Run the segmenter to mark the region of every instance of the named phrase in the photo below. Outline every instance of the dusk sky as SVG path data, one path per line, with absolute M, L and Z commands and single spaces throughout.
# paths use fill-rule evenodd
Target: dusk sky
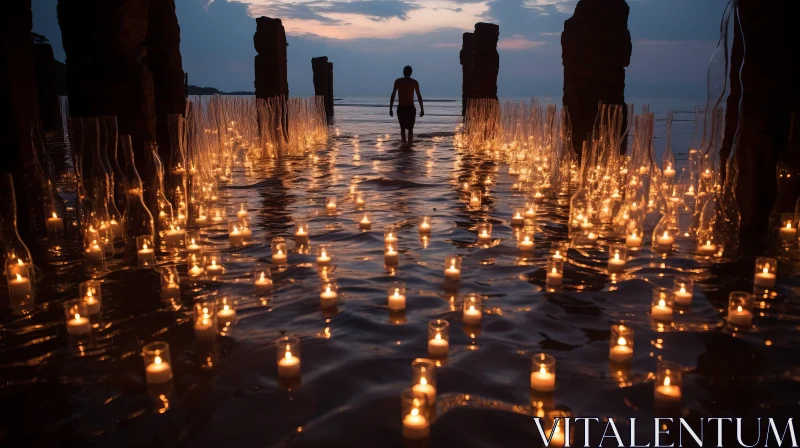
M 500 96 L 561 96 L 562 76 L 560 37 L 564 21 L 571 16 L 577 0 L 196 0 L 175 0 L 181 29 L 183 65 L 191 84 L 218 88 L 222 90 L 253 90 L 255 17 L 263 15 L 282 18 L 288 35 L 288 65 L 290 95 L 307 95 L 313 93 L 310 57 L 326 55 L 334 63 L 335 95 L 362 94 L 389 95 L 393 80 L 400 76 L 403 65 L 412 65 L 425 97 L 460 96 L 461 82 L 460 49 L 462 32 L 472 31 L 475 21 L 499 23 L 501 36 L 499 46 L 501 66 L 498 82 Z M 665 96 L 700 97 L 704 96 L 706 65 L 716 46 L 720 19 L 727 0 L 628 0 L 630 7 L 629 27 L 633 41 L 633 56 L 627 75 L 627 96 Z M 52 40 L 57 60 L 65 60 L 56 14 L 57 0 L 33 0 L 34 30 Z

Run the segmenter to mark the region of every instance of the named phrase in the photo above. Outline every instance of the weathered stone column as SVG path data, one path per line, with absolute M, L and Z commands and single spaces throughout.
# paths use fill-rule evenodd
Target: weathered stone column
M 497 45 L 499 38 L 499 25 L 479 22 L 475 27 L 471 66 L 469 77 L 469 98 L 481 99 L 488 98 L 497 100 L 497 78 L 499 71 L 499 55 L 497 51 Z
M 627 26 L 629 8 L 625 0 L 580 0 L 576 6 L 573 16 L 565 21 L 564 30 L 561 37 L 564 72 L 563 103 L 569 114 L 572 126 L 572 140 L 575 151 L 580 158 L 583 142 L 592 129 L 598 109 L 598 102 L 624 105 L 625 69 L 629 64 L 632 50 L 631 38 Z M 623 108 L 623 130 L 627 122 L 627 108 Z
M 329 81 L 329 69 L 331 72 L 330 74 L 332 78 L 332 64 L 329 63 L 327 56 L 312 58 L 313 82 L 316 96 L 322 96 L 324 101 L 325 107 L 326 117 L 329 122 L 332 118 L 332 102 L 331 91 L 332 79 Z M 329 108 L 329 102 L 330 104 L 330 111 Z
M 474 43 L 474 34 L 469 32 L 464 32 L 462 39 L 462 48 L 460 52 L 460 63 L 462 66 L 462 116 L 465 116 L 469 97 L 470 75 Z
M 273 141 L 283 137 L 275 133 L 286 133 L 288 121 L 287 111 L 288 89 L 286 39 L 285 30 L 280 19 L 275 19 L 263 16 L 256 19 L 257 29 L 254 35 L 254 45 L 258 54 L 255 58 L 255 94 L 257 98 L 266 100 L 275 109 L 275 114 L 269 114 L 270 123 L 262 123 L 262 117 L 259 117 L 259 126 L 267 125 Z

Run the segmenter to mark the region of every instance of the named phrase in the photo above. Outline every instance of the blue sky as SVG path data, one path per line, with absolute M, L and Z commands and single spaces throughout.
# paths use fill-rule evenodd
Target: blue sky
M 394 78 L 399 77 L 403 66 L 413 65 L 415 78 L 422 84 L 423 97 L 460 96 L 461 72 L 458 56 L 462 32 L 472 30 L 475 21 L 491 21 L 500 25 L 501 38 L 499 46 L 501 68 L 498 83 L 500 96 L 560 96 L 562 85 L 560 35 L 564 21 L 571 16 L 577 0 L 175 0 L 181 29 L 183 65 L 191 84 L 216 87 L 223 90 L 253 90 L 253 70 L 255 18 L 262 15 L 282 18 L 288 34 L 289 82 L 291 95 L 306 95 L 313 92 L 310 58 L 326 54 L 334 64 L 336 96 L 359 93 L 389 95 Z M 628 0 L 630 7 L 629 27 L 633 40 L 633 57 L 627 72 L 627 96 L 666 96 L 699 97 L 704 95 L 706 66 L 716 45 L 720 17 L 727 0 Z M 34 30 L 52 40 L 57 59 L 65 60 L 56 15 L 57 0 L 33 0 Z

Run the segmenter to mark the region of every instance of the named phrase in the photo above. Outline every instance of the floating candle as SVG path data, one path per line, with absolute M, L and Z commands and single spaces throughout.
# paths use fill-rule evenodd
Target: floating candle
M 651 317 L 656 320 L 665 321 L 671 321 L 673 316 L 673 311 L 672 307 L 667 306 L 665 299 L 660 299 L 657 303 L 651 307 Z
M 456 281 L 460 280 L 460 276 L 461 272 L 459 260 L 455 257 L 450 259 L 449 266 L 445 270 L 445 279 L 449 281 Z
M 736 309 L 729 309 L 727 318 L 728 322 L 734 325 L 745 327 L 748 327 L 752 325 L 753 313 L 747 310 L 746 310 L 741 306 L 737 306 Z
M 84 254 L 87 262 L 94 264 L 101 264 L 103 261 L 103 253 L 102 249 L 99 245 L 96 240 L 92 240 L 91 244 L 86 248 Z
M 98 313 L 101 311 L 101 303 L 97 296 L 95 298 L 95 294 L 91 288 L 87 290 L 85 296 L 84 295 L 83 300 L 86 305 L 87 311 L 90 316 Z
M 769 289 L 774 288 L 776 280 L 776 274 L 772 272 L 772 268 L 774 267 L 776 262 L 772 259 L 762 259 L 764 260 L 769 260 L 762 263 L 758 263 L 761 259 L 757 259 L 757 266 L 761 265 L 761 271 L 757 270 L 754 279 L 754 286 Z
M 663 174 L 665 178 L 670 179 L 674 177 L 676 173 L 676 172 L 675 168 L 674 170 L 671 165 L 666 165 L 668 166 L 664 169 Z
M 692 292 L 686 290 L 686 284 L 681 284 L 677 290 L 673 292 L 674 302 L 676 305 L 683 306 L 687 306 L 691 305 L 693 297 Z
M 433 358 L 439 358 L 446 357 L 449 352 L 449 342 L 442 338 L 441 334 L 437 333 L 434 338 L 428 340 L 428 355 Z
M 552 392 L 555 388 L 555 374 L 548 371 L 544 363 L 542 363 L 537 371 L 532 372 L 530 376 L 530 388 L 538 392 Z
M 213 340 L 216 334 L 216 329 L 212 318 L 209 312 L 209 307 L 202 307 L 202 313 L 197 316 L 194 326 L 195 339 L 199 341 L 206 342 Z
M 280 249 L 278 249 L 277 253 L 273 253 L 272 256 L 272 263 L 277 266 L 283 265 L 286 264 L 287 260 L 287 255 Z
M 336 211 L 337 207 L 336 203 L 336 199 L 333 197 L 328 197 L 326 203 L 326 210 L 328 213 L 332 213 Z
M 473 193 L 470 198 L 469 205 L 471 207 L 480 207 L 481 203 L 480 195 L 475 193 Z
M 530 236 L 526 235 L 525 235 L 521 241 L 519 243 L 519 247 L 521 251 L 529 252 L 534 250 L 534 242 Z
M 424 216 L 421 221 L 418 229 L 419 233 L 423 234 L 427 234 L 431 232 L 431 225 L 430 218 L 426 216 Z
M 482 244 L 486 244 L 490 243 L 492 238 L 490 233 L 488 233 L 487 229 L 482 229 L 478 235 L 478 242 Z
M 398 311 L 405 310 L 406 306 L 406 297 L 404 289 L 401 287 L 394 287 L 392 292 L 388 295 L 388 308 L 393 311 Z M 403 289 L 402 294 L 401 289 Z
M 469 304 L 463 308 L 462 319 L 465 325 L 480 325 L 482 318 L 482 311 L 473 304 Z
M 147 383 L 154 384 L 159 384 L 171 381 L 173 376 L 170 364 L 162 359 L 160 355 L 156 354 L 152 363 L 147 364 L 145 370 Z
M 387 229 L 384 233 L 384 243 L 388 245 L 389 244 L 397 245 L 398 239 L 395 229 L 391 228 Z
M 149 247 L 147 243 L 143 243 L 141 247 L 138 251 L 138 259 L 140 263 L 146 263 L 148 264 L 155 261 L 155 253 L 153 249 Z
M 637 231 L 633 231 L 632 233 L 626 236 L 626 245 L 627 247 L 636 248 L 641 247 L 642 243 L 642 237 L 635 232 Z
M 370 218 L 368 214 L 364 214 L 360 222 L 359 223 L 359 228 L 362 230 L 366 231 L 371 230 L 371 222 Z
M 209 275 L 218 275 L 223 273 L 224 269 L 222 265 L 221 264 L 217 264 L 217 260 L 216 259 L 212 259 L 210 263 L 211 264 L 206 265 L 205 270 Z
M 217 313 L 217 320 L 219 328 L 224 328 L 229 326 L 235 321 L 236 317 L 236 311 L 230 303 L 224 303 Z
M 421 440 L 429 437 L 430 431 L 430 426 L 427 418 L 420 414 L 420 409 L 415 407 L 403 419 L 403 438 L 410 440 Z
M 609 355 L 609 359 L 614 362 L 619 363 L 625 363 L 631 360 L 633 356 L 633 351 L 632 347 L 628 346 L 627 340 L 623 337 L 619 337 L 616 343 L 610 350 Z
M 87 334 L 91 332 L 91 325 L 89 319 L 85 317 L 83 317 L 79 314 L 75 314 L 72 318 L 67 321 L 67 328 L 68 334 L 78 336 Z
M 199 255 L 202 251 L 202 246 L 198 245 L 196 242 L 195 238 L 191 238 L 190 240 L 190 244 L 187 245 L 186 249 L 187 255 Z
M 325 286 L 323 291 L 321 291 L 320 296 L 321 307 L 324 309 L 334 308 L 338 303 L 338 294 L 334 285 L 329 285 Z
M 172 250 L 179 249 L 185 245 L 185 241 L 186 231 L 180 228 L 180 226 L 173 226 L 166 232 L 165 239 L 165 244 L 167 249 Z
M 231 246 L 238 246 L 244 244 L 244 236 L 242 232 L 237 225 L 234 225 L 229 233 L 229 242 Z
M 524 225 L 524 223 L 525 217 L 523 213 L 525 213 L 518 210 L 513 216 L 512 215 L 511 222 L 512 226 L 519 226 Z
M 619 273 L 624 271 L 624 267 L 626 263 L 625 259 L 620 258 L 620 252 L 618 251 L 613 254 L 613 257 L 608 259 L 608 273 Z
M 546 277 L 546 284 L 552 286 L 557 286 L 562 285 L 563 281 L 563 274 L 557 271 L 559 270 L 554 266 L 547 272 Z
M 524 213 L 524 218 L 530 220 L 531 220 L 535 219 L 536 215 L 535 209 L 532 205 L 528 207 L 527 208 Z
M 254 282 L 256 293 L 262 295 L 269 294 L 272 292 L 273 284 L 272 279 L 268 275 L 267 270 L 263 270 L 257 274 L 259 275 Z
M 681 390 L 679 386 L 671 384 L 671 380 L 669 376 L 666 376 L 661 384 L 657 386 L 655 392 L 657 400 L 664 400 L 672 402 L 681 400 Z
M 794 241 L 797 235 L 797 229 L 792 227 L 791 222 L 787 222 L 784 227 L 780 227 L 779 236 L 781 241 L 792 242 Z
M 278 363 L 278 376 L 285 378 L 291 378 L 300 376 L 301 370 L 301 364 L 299 356 L 294 356 L 291 351 L 291 347 L 288 343 L 285 348 L 285 353 Z
M 668 231 L 664 231 L 662 235 L 657 236 L 656 246 L 655 249 L 660 252 L 671 252 L 674 241 L 674 238 L 670 235 Z
M 248 212 L 246 204 L 240 204 L 240 207 L 236 214 L 237 214 L 237 218 L 241 220 L 248 217 L 249 212 Z
M 326 267 L 331 263 L 332 259 L 328 253 L 326 247 L 321 247 L 318 253 L 316 260 L 318 267 Z

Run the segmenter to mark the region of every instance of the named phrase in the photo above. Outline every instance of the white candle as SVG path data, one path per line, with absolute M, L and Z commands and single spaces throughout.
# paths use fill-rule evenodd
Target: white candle
M 317 265 L 320 267 L 329 266 L 327 265 L 331 262 L 331 258 L 323 248 L 320 254 L 317 258 Z
M 366 215 L 365 214 L 359 224 L 359 228 L 366 231 L 371 229 L 371 222 L 368 216 Z
M 328 286 L 326 286 L 326 290 L 320 293 L 321 306 L 323 309 L 332 308 L 336 306 L 338 301 L 338 292 L 334 291 Z
M 329 212 L 335 212 L 337 208 L 335 201 L 331 201 L 333 200 L 326 202 L 326 210 Z
M 557 286 L 562 285 L 563 281 L 563 275 L 557 271 L 557 270 L 554 266 L 546 275 L 546 284 L 552 286 Z
M 795 240 L 797 233 L 797 229 L 792 227 L 790 221 L 785 227 L 781 227 L 779 235 L 780 236 L 780 240 L 785 241 L 792 242 Z
M 176 249 L 181 247 L 181 243 L 185 242 L 185 230 L 178 228 L 172 228 L 166 232 L 165 244 L 168 249 Z
M 384 243 L 388 245 L 388 244 L 392 244 L 393 245 L 397 243 L 398 239 L 395 233 L 393 232 L 389 232 L 385 235 L 384 239 Z
M 273 284 L 271 279 L 266 277 L 266 272 L 261 272 L 259 278 L 255 282 L 255 286 L 256 294 L 269 294 L 272 290 Z
M 513 217 L 512 215 L 511 223 L 512 225 L 517 226 L 523 225 L 525 217 L 521 214 L 518 211 Z
M 480 309 L 476 309 L 475 305 L 470 305 L 469 308 L 463 310 L 463 314 L 462 319 L 465 325 L 480 325 L 482 318 L 482 313 Z
M 212 320 L 207 313 L 201 317 L 196 320 L 194 327 L 194 332 L 196 340 L 201 341 L 209 341 L 214 339 L 217 330 L 213 328 L 213 324 Z M 204 312 L 208 310 L 205 308 Z
M 681 391 L 679 386 L 675 386 L 671 385 L 670 379 L 667 375 L 664 380 L 664 383 L 656 387 L 656 399 L 659 400 L 669 401 L 673 402 L 681 400 Z
M 235 225 L 229 234 L 229 241 L 230 245 L 235 246 L 240 245 L 244 243 L 244 236 L 241 230 Z
M 160 384 L 172 380 L 172 372 L 170 364 L 162 360 L 160 356 L 155 356 L 154 361 L 146 366 L 146 382 L 152 384 Z
M 218 210 L 212 218 L 212 221 L 215 222 L 222 222 L 223 220 L 223 218 L 220 212 Z
M 525 212 L 524 214 L 524 218 L 527 219 L 535 219 L 536 215 L 535 211 L 533 207 L 529 207 Z
M 624 259 L 620 259 L 619 253 L 615 253 L 614 258 L 610 258 L 608 262 L 608 269 L 609 273 L 616 273 L 623 272 L 626 262 Z
M 53 233 L 59 233 L 63 232 L 64 228 L 63 219 L 58 217 L 56 213 L 52 212 L 52 217 L 47 219 L 46 224 L 47 231 Z
M 209 275 L 217 275 L 222 274 L 223 270 L 223 268 L 221 265 L 217 264 L 216 260 L 211 260 L 211 264 L 205 267 L 205 269 Z
M 205 270 L 201 267 L 195 264 L 188 272 L 189 276 L 192 277 L 197 277 L 203 274 Z
M 714 244 L 712 244 L 710 240 L 706 240 L 706 244 L 698 246 L 698 251 L 701 255 L 710 256 L 716 254 L 717 250 L 717 246 Z
M 609 359 L 613 362 L 619 363 L 623 363 L 627 362 L 631 360 L 633 356 L 633 349 L 627 345 L 627 340 L 623 337 L 619 337 L 617 343 L 618 344 L 611 348 L 609 355 Z
M 187 254 L 187 255 L 198 254 L 202 251 L 202 247 L 196 243 L 194 238 L 192 238 L 186 248 Z
M 85 251 L 85 257 L 88 262 L 94 264 L 98 264 L 102 263 L 103 259 L 103 254 L 102 250 L 95 240 Z
M 143 244 L 141 249 L 138 250 L 138 258 L 140 262 L 151 262 L 155 261 L 155 254 L 153 249 L 148 247 L 147 243 Z
M 637 234 L 638 233 L 634 232 L 631 234 L 626 236 L 626 246 L 629 247 L 636 248 L 641 247 L 642 243 L 642 237 L 637 235 Z
M 101 303 L 93 294 L 91 290 L 89 290 L 83 300 L 86 305 L 89 316 L 99 313 L 101 310 Z
M 409 440 L 421 440 L 427 438 L 430 433 L 430 426 L 427 418 L 419 414 L 419 410 L 414 407 L 409 414 L 404 417 L 403 422 L 403 437 Z
M 481 204 L 481 202 L 478 196 L 477 195 L 473 195 L 470 199 L 469 204 L 471 207 L 479 207 Z
M 278 376 L 285 378 L 291 378 L 300 376 L 301 368 L 300 358 L 292 355 L 293 354 L 289 351 L 289 347 L 287 344 L 285 356 L 278 361 Z
M 278 248 L 278 252 L 272 255 L 272 263 L 275 265 L 282 265 L 286 264 L 287 260 L 287 255 L 283 253 L 283 251 L 279 249 Z
M 217 318 L 218 326 L 223 328 L 234 322 L 236 318 L 236 313 L 235 309 L 231 308 L 229 305 L 225 304 L 222 309 L 217 312 Z
M 74 318 L 68 320 L 67 324 L 67 328 L 68 334 L 73 335 L 83 335 L 87 334 L 91 332 L 91 325 L 89 319 L 85 317 L 81 317 L 80 314 L 75 314 Z
M 296 244 L 301 245 L 307 244 L 308 242 L 309 234 L 308 236 L 308 231 L 305 227 L 299 226 L 296 231 L 295 234 L 295 240 Z
M 241 209 L 237 211 L 237 218 L 241 220 L 247 217 L 249 213 L 248 212 L 245 208 L 241 208 Z
M 491 234 L 488 233 L 486 229 L 484 229 L 479 233 L 478 238 L 478 242 L 482 244 L 487 244 L 491 242 Z
M 672 250 L 672 246 L 674 242 L 674 238 L 666 231 L 662 234 L 664 235 L 657 236 L 656 249 L 662 252 L 668 252 Z
M 676 170 L 671 167 L 669 165 L 664 169 L 663 174 L 665 178 L 670 179 L 674 177 L 676 173 Z
M 673 316 L 673 311 L 672 307 L 667 306 L 664 299 L 660 299 L 657 305 L 653 305 L 651 308 L 651 317 L 656 320 L 665 321 L 671 321 Z
M 765 288 L 773 288 L 775 284 L 776 280 L 776 275 L 769 272 L 769 268 L 765 267 L 762 272 L 756 274 L 754 280 L 754 286 Z
M 673 300 L 676 305 L 681 306 L 687 306 L 691 305 L 693 297 L 692 293 L 687 291 L 685 287 L 681 286 L 678 290 L 673 292 Z
M 519 242 L 519 244 L 520 250 L 528 252 L 529 251 L 533 251 L 534 247 L 534 241 L 532 241 L 530 237 L 526 235 L 527 236 L 524 236 L 522 241 Z
M 15 274 L 15 277 L 8 282 L 9 288 L 10 299 L 18 302 L 26 300 L 30 297 L 32 290 L 30 279 L 19 274 Z
M 403 294 L 401 294 L 399 288 L 395 288 L 394 292 L 388 296 L 388 306 L 390 310 L 394 311 L 398 311 L 405 310 L 406 306 L 406 296 Z
M 428 405 L 432 405 L 436 399 L 436 388 L 429 384 L 425 377 L 421 377 L 419 383 L 414 385 L 412 388 L 413 392 L 422 393 L 426 395 Z
M 207 216 L 203 214 L 201 214 L 195 219 L 195 223 L 198 225 L 203 225 L 207 224 L 208 220 L 207 221 Z
M 540 392 L 552 392 L 555 388 L 555 374 L 549 372 L 548 373 L 543 363 L 539 370 L 530 374 L 530 385 L 533 390 Z
M 434 358 L 438 358 L 447 357 L 449 350 L 449 342 L 441 337 L 441 335 L 437 333 L 434 338 L 430 339 L 428 342 L 428 352 L 429 356 Z
M 431 230 L 431 224 L 426 221 L 424 221 L 419 224 L 419 233 L 429 233 Z
M 728 320 L 731 324 L 744 327 L 748 327 L 752 325 L 753 314 L 749 311 L 744 309 L 739 305 L 736 310 L 728 310 Z
M 454 260 L 451 265 L 451 266 L 446 269 L 445 270 L 445 279 L 451 281 L 456 281 L 460 280 L 460 275 L 461 271 L 460 269 L 456 267 L 455 262 Z

